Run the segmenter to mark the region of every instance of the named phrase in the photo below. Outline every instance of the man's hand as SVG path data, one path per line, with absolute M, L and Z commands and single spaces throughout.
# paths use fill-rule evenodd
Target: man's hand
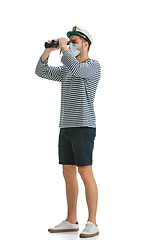
M 58 39 L 59 41 L 59 46 L 61 49 L 63 54 L 67 49 L 68 51 L 67 44 L 68 40 L 65 38 L 60 38 Z
M 60 46 L 56 48 L 51 47 L 53 48 L 45 48 L 44 52 L 41 57 L 41 62 L 44 62 L 45 59 L 49 57 L 49 56 L 52 51 L 59 50 L 60 48 Z M 48 42 L 51 42 L 53 40 L 48 40 Z

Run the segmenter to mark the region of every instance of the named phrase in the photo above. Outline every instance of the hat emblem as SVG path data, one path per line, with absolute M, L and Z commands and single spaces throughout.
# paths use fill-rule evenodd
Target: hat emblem
M 76 29 L 76 25 L 75 27 L 73 27 L 72 31 L 74 31 L 75 33 Z

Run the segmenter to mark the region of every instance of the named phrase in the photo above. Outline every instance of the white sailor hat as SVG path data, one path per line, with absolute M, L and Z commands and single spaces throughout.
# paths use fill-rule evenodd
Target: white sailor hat
M 74 27 L 73 27 L 72 31 L 67 32 L 67 35 L 69 39 L 71 35 L 76 35 L 81 37 L 86 40 L 89 44 L 90 46 L 93 42 L 93 40 L 91 34 L 86 30 L 80 27 L 76 26 Z

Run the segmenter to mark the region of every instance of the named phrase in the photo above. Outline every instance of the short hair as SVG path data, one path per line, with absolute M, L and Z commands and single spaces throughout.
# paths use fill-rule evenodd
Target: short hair
M 79 38 L 83 41 L 81 42 L 88 42 L 88 52 L 89 52 L 91 44 L 83 38 L 81 37 Z

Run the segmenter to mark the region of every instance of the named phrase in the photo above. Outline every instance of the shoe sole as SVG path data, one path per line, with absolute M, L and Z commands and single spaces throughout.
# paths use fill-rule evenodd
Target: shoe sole
M 47 230 L 51 233 L 55 233 L 68 232 L 76 232 L 80 230 L 78 229 L 61 229 L 57 230 L 59 229 L 55 230 L 53 229 L 49 229 Z
M 84 233 L 80 234 L 80 238 L 86 238 L 93 237 L 100 234 L 99 233 L 98 231 L 97 233 L 93 234 L 82 234 Z

